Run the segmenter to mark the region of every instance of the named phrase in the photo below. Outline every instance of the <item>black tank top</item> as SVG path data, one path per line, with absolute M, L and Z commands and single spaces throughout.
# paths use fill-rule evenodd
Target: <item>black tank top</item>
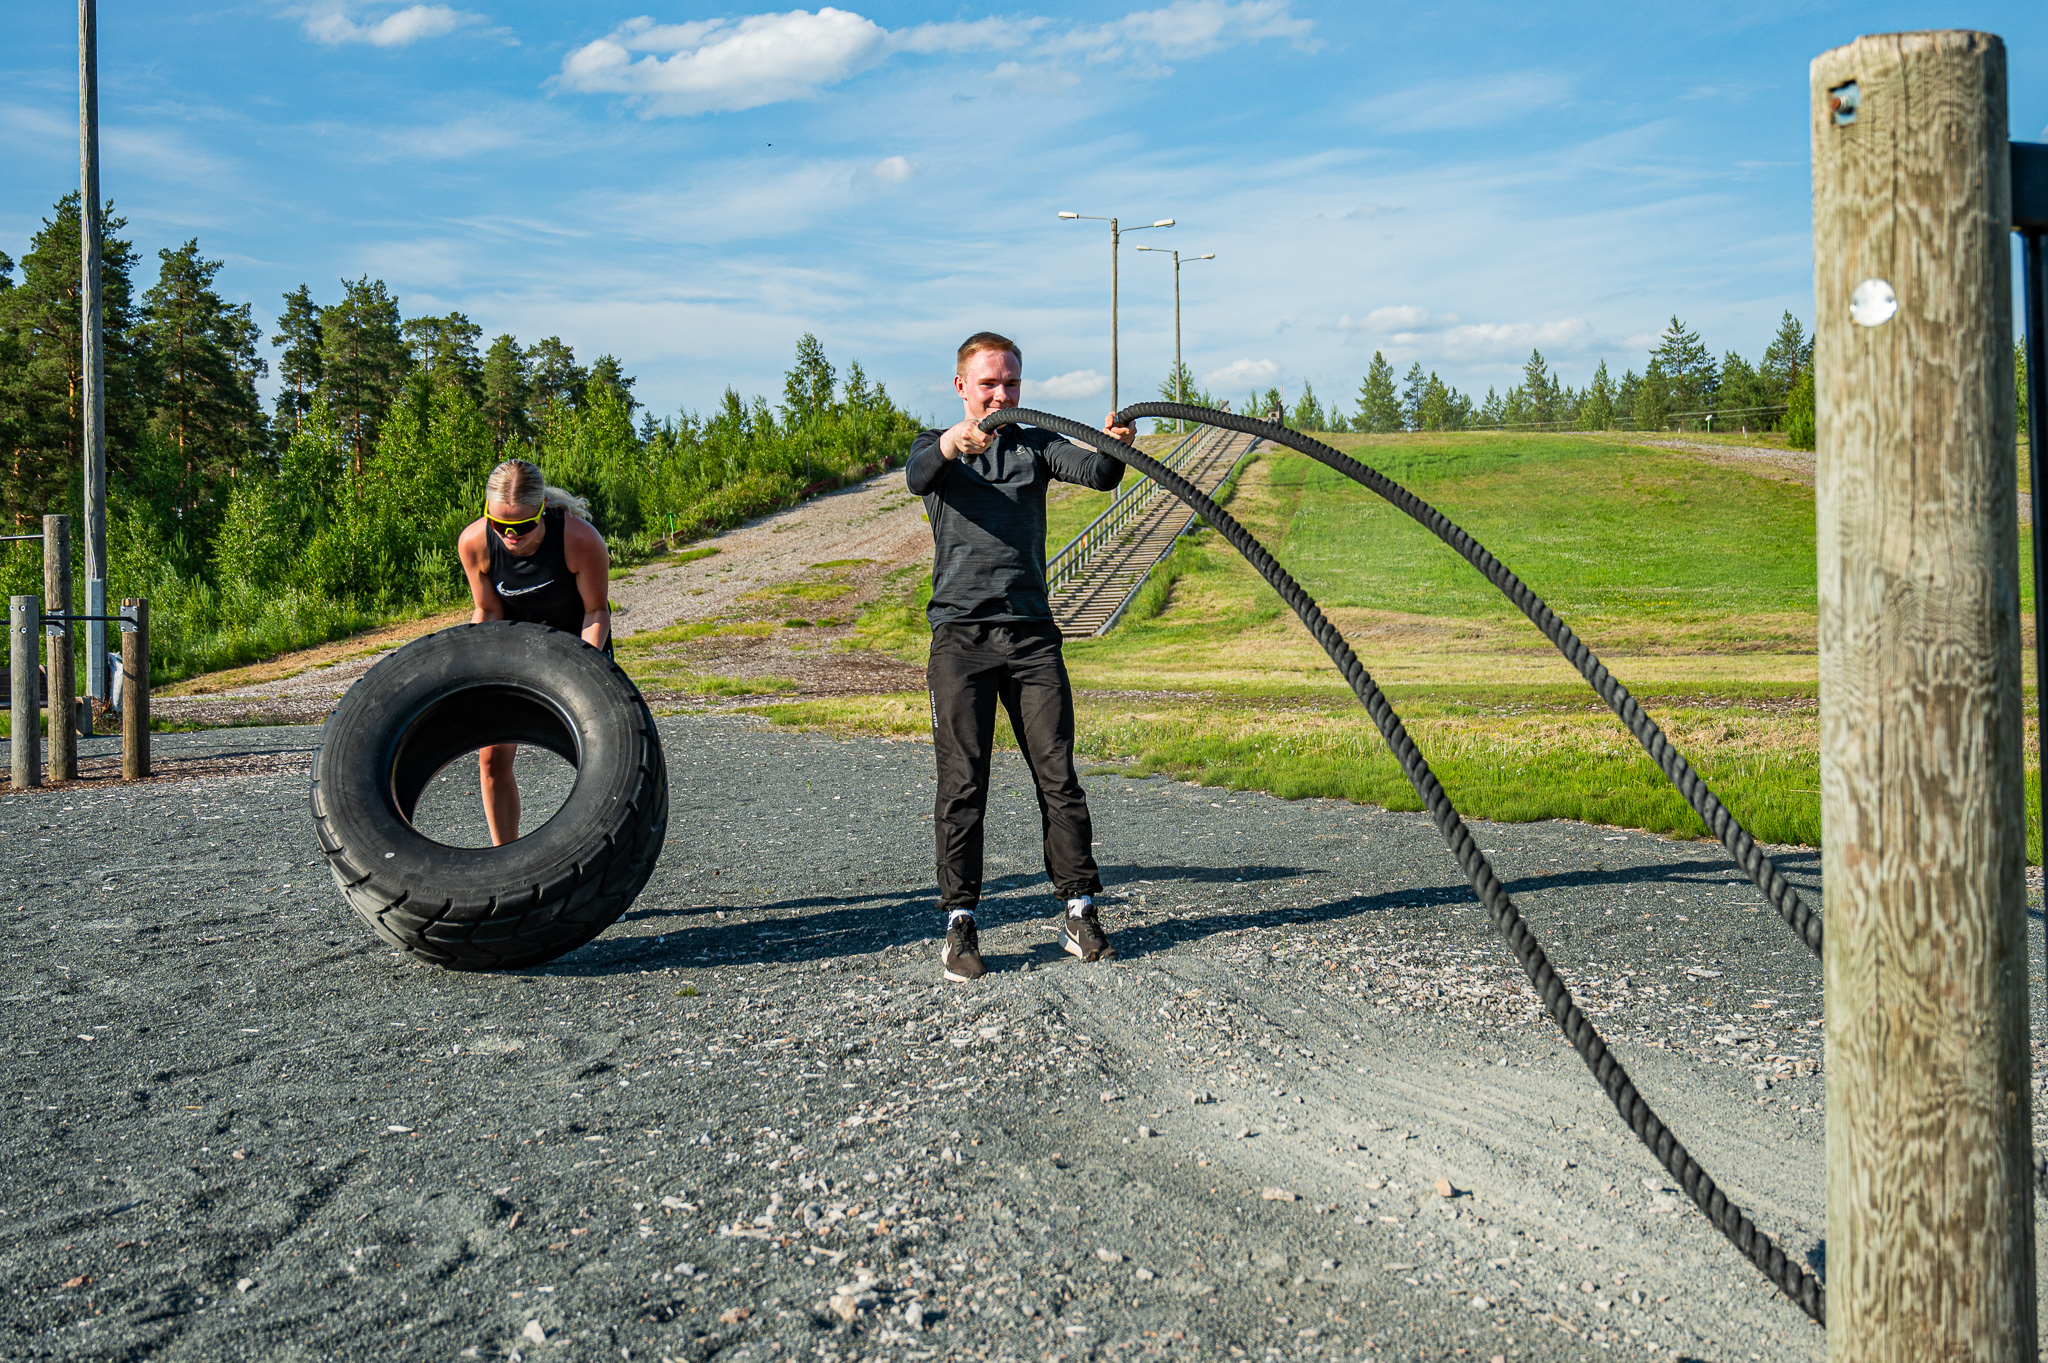
M 545 512 L 542 543 L 533 555 L 521 557 L 509 552 L 495 529 L 486 524 L 490 582 L 503 603 L 505 619 L 544 624 L 572 634 L 580 634 L 585 610 L 575 574 L 567 568 L 565 552 L 565 511 L 558 508 Z

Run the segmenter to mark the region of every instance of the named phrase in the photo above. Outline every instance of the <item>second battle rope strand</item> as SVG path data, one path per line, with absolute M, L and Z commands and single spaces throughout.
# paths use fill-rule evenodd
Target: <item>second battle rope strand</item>
M 1823 921 L 1714 794 L 1625 687 L 1540 597 L 1481 545 L 1437 509 L 1372 468 L 1284 426 L 1206 408 L 1174 403 L 1157 402 L 1132 405 L 1117 415 L 1122 425 L 1147 417 L 1199 422 L 1258 436 L 1310 456 L 1368 488 L 1425 527 L 1474 566 L 1535 624 L 1620 718 L 1667 777 L 1802 941 L 1818 956 L 1823 946 Z
M 990 414 L 979 423 L 983 431 L 1014 423 L 1030 423 L 1102 451 L 1155 480 L 1198 513 L 1253 565 L 1308 627 L 1368 711 L 1417 792 L 1481 902 L 1550 1013 L 1628 1125 L 1722 1233 L 1813 1320 L 1825 1324 L 1825 1289 L 1813 1274 L 1790 1258 L 1731 1201 L 1649 1106 L 1551 964 L 1400 719 L 1336 627 L 1259 542 L 1185 479 L 1143 453 L 1083 424 L 1034 410 L 1011 408 Z

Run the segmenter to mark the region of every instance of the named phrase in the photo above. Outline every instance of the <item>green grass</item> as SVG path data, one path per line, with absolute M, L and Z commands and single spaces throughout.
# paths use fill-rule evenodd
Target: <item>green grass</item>
M 1737 816 L 1763 841 L 1813 844 L 1819 836 L 1815 551 L 1812 489 L 1675 452 L 1583 436 L 1338 436 L 1332 440 L 1437 505 L 1513 568 L 1600 652 Z M 1520 614 L 1445 545 L 1371 494 L 1303 456 L 1270 454 L 1244 469 L 1230 509 L 1338 619 L 1459 807 L 1471 817 L 1506 820 L 1568 818 L 1704 837 L 1705 829 L 1630 736 Z M 1420 807 L 1383 740 L 1320 650 L 1254 571 L 1211 531 L 1183 540 L 1111 635 L 1066 647 L 1079 698 L 1077 750 L 1105 771 L 1164 774 L 1232 788 Z M 778 722 L 921 736 L 929 725 L 920 696 L 779 703 L 766 712 Z M 921 657 L 928 574 L 907 571 L 860 622 L 863 644 Z M 1058 547 L 1108 500 L 1067 493 L 1049 503 L 1049 547 Z M 2029 773 L 2030 859 L 2041 858 L 2036 776 Z M 2022 603 L 2031 612 L 2030 537 L 2021 535 Z
M 1565 437 L 1490 436 L 1367 446 L 1355 455 L 1445 512 L 1547 599 L 1559 613 L 1664 620 L 1675 616 L 1733 616 L 1816 609 L 1812 491 L 1793 483 L 1758 478 L 1675 453 Z M 1324 606 L 1353 606 L 1445 616 L 1506 617 L 1517 613 L 1476 571 L 1407 516 L 1323 465 L 1292 453 L 1272 458 L 1268 482 L 1281 502 L 1283 560 Z

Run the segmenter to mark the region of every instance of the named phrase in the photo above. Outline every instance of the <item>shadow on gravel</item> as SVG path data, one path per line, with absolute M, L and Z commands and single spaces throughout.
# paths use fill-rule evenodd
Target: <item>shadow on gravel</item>
M 935 940 L 937 887 L 929 883 L 914 890 L 795 897 L 763 904 L 701 903 L 637 907 L 622 918 L 656 934 L 602 939 L 531 973 L 586 976 L 713 964 L 799 964 L 842 959 Z M 1470 890 L 1461 880 L 1330 900 L 1321 904 L 1244 909 L 1219 902 L 1197 917 L 1163 918 L 1126 926 L 1115 933 L 1120 956 L 1127 961 L 1227 932 L 1281 925 L 1313 925 L 1435 905 L 1477 907 Z M 1704 852 L 1692 860 L 1593 870 L 1568 870 L 1514 878 L 1506 886 L 1514 896 L 1650 884 L 1723 883 L 1739 873 L 1723 858 Z M 1297 865 L 1241 865 L 1222 867 L 1122 865 L 1104 868 L 1104 878 L 1114 891 L 1147 882 L 1155 886 L 1246 887 L 1335 873 Z M 991 881 L 978 916 L 984 931 L 1050 917 L 1045 877 L 1012 875 Z M 1050 932 L 1044 942 L 1021 952 L 985 942 L 991 967 L 1041 966 L 1063 958 Z M 1818 872 L 1818 852 L 1796 852 L 1778 857 L 1780 868 L 1805 880 Z M 746 920 L 705 921 L 717 912 L 749 914 Z

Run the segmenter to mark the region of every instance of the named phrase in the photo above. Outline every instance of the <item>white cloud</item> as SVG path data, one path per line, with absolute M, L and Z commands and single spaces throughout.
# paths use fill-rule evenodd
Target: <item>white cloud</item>
M 823 6 L 816 14 L 804 10 L 658 27 L 642 17 L 568 55 L 560 80 L 570 90 L 643 96 L 652 112 L 683 114 L 736 111 L 809 96 L 852 75 L 887 55 L 888 33 L 877 24 L 851 12 Z M 632 52 L 648 53 L 634 62 Z
M 1241 358 L 1203 377 L 1202 382 L 1205 388 L 1220 390 L 1247 383 L 1255 384 L 1272 378 L 1279 373 L 1278 365 L 1270 359 Z
M 1455 326 L 1437 333 L 1399 332 L 1388 337 L 1394 345 L 1402 347 L 1426 347 L 1428 353 L 1455 360 L 1468 361 L 1520 356 L 1529 349 L 1560 349 L 1572 347 L 1593 334 L 1593 326 L 1583 318 L 1571 317 L 1543 323 L 1470 324 Z
M 1454 325 L 1460 320 L 1458 314 L 1431 314 L 1428 309 L 1412 305 L 1396 305 L 1376 308 L 1360 319 L 1354 320 L 1346 313 L 1332 326 L 1335 330 L 1380 332 L 1396 330 L 1409 331 L 1424 328 L 1440 328 Z
M 1076 56 L 1092 63 L 1130 58 L 1145 61 L 1204 55 L 1235 43 L 1282 37 L 1305 43 L 1314 25 L 1291 14 L 1291 0 L 1178 0 L 1162 9 L 1133 12 L 1109 23 L 1055 31 L 1052 19 L 1031 16 L 920 24 L 892 32 L 857 13 L 831 7 L 666 25 L 642 16 L 568 54 L 558 80 L 566 90 L 627 95 L 641 100 L 649 112 L 681 115 L 736 111 L 815 95 L 897 54 L 997 54 L 1030 45 L 1046 54 Z M 998 76 L 1019 69 L 1014 61 L 997 65 Z
M 1411 132 L 1500 127 L 1510 125 L 1539 110 L 1570 102 L 1572 82 L 1562 74 L 1537 71 L 1435 81 L 1371 98 L 1359 106 L 1360 119 L 1379 132 Z
M 893 183 L 904 183 L 915 173 L 915 166 L 903 156 L 897 155 L 885 158 L 874 165 L 870 171 L 876 178 Z
M 890 36 L 895 50 L 924 54 L 1012 50 L 1028 42 L 1050 22 L 1033 16 L 1011 19 L 988 18 L 974 21 L 927 23 L 896 31 Z
M 1108 389 L 1107 377 L 1091 369 L 1068 372 L 1041 380 L 1026 379 L 1023 386 L 1026 399 L 1056 401 L 1066 401 L 1096 396 Z
M 457 10 L 445 4 L 412 4 L 372 22 L 361 22 L 352 17 L 348 0 L 325 0 L 304 12 L 303 27 L 307 35 L 325 44 L 363 43 L 380 47 L 402 47 L 421 40 L 443 36 L 460 28 L 481 22 L 484 16 Z
M 1248 0 L 1234 4 L 1213 0 L 1179 0 L 1161 9 L 1135 12 L 1109 26 L 1135 45 L 1151 48 L 1167 58 L 1182 58 L 1208 54 L 1232 43 L 1273 38 L 1306 40 L 1313 27 L 1311 21 L 1292 16 L 1289 0 Z

